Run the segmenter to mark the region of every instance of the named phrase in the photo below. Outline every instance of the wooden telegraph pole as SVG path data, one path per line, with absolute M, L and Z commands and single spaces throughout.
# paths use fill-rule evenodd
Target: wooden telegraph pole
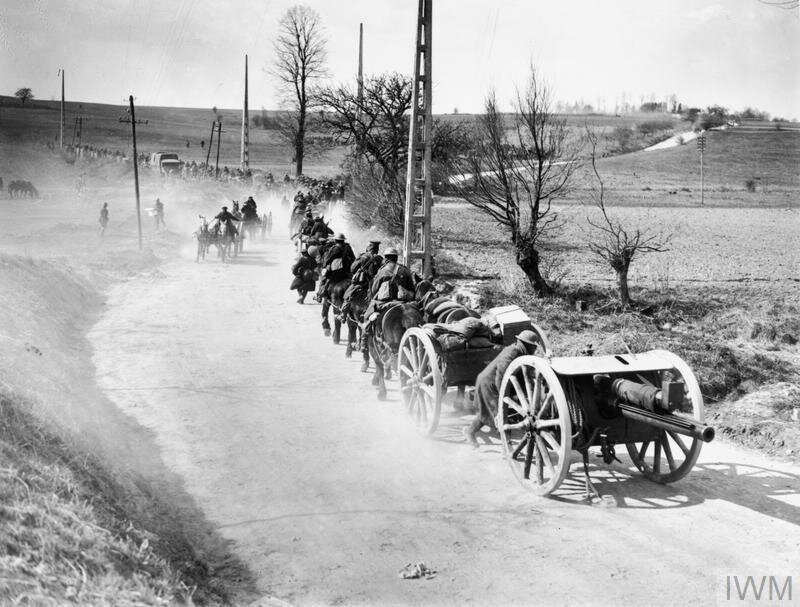
M 217 127 L 217 147 L 216 151 L 215 172 L 215 179 L 218 179 L 219 175 L 219 167 L 218 169 L 219 161 L 220 147 L 221 133 L 221 129 L 222 125 L 221 118 L 218 118 Z
M 422 259 L 422 273 L 425 278 L 432 276 L 433 270 L 431 223 L 432 204 L 431 149 L 432 119 L 432 97 L 431 78 L 432 56 L 431 52 L 432 32 L 432 0 L 419 0 L 415 53 L 414 76 L 409 134 L 403 251 L 403 263 L 409 267 L 414 259 Z
M 216 121 L 212 121 L 211 133 L 210 138 L 207 149 L 206 168 L 206 173 L 208 170 L 211 150 L 213 145 L 214 137 L 214 132 L 216 128 Z
M 65 113 L 65 84 L 64 86 L 65 72 L 63 68 L 61 70 L 61 94 L 60 117 L 60 148 L 63 149 L 64 143 Z
M 697 136 L 697 142 L 698 148 L 700 152 L 700 165 L 701 187 L 701 205 L 704 205 L 704 153 L 706 145 L 706 137 L 703 131 Z
M 242 121 L 241 157 L 241 168 L 243 172 L 249 170 L 249 123 L 248 100 L 248 56 L 245 54 L 245 68 L 244 91 L 244 99 Z
M 358 95 L 357 99 L 359 109 L 363 103 L 363 23 L 359 23 L 359 43 L 358 66 L 357 87 Z
M 134 98 L 130 94 L 129 99 L 129 108 L 130 118 L 120 117 L 119 122 L 130 122 L 132 131 L 133 153 L 134 178 L 135 184 L 136 211 L 138 234 L 138 240 L 139 250 L 142 250 L 142 228 L 141 223 L 140 200 L 139 178 L 138 171 L 138 157 L 136 135 L 136 123 L 142 123 L 147 124 L 147 121 L 138 121 L 135 119 Z

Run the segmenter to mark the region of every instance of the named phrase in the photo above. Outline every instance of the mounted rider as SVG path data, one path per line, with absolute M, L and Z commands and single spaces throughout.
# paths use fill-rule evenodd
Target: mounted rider
M 383 263 L 383 257 L 378 253 L 381 242 L 377 240 L 370 240 L 365 251 L 358 256 L 351 266 L 351 272 L 353 276 L 353 284 L 364 287 L 368 289 L 372 281 L 377 274 Z
M 241 212 L 242 216 L 244 222 L 258 222 L 259 218 L 256 204 L 252 197 L 249 197 L 245 202 L 241 208 Z
M 341 312 L 342 317 L 346 317 L 350 309 L 352 299 L 356 292 L 362 290 L 368 296 L 371 283 L 383 263 L 383 258 L 378 254 L 380 241 L 375 240 L 371 240 L 368 244 L 365 251 L 352 263 L 350 270 L 352 275 L 351 284 L 346 291 L 344 295 L 344 303 Z
M 385 250 L 383 263 L 371 283 L 369 293 L 371 300 L 364 314 L 365 320 L 362 333 L 362 349 L 367 348 L 369 338 L 374 330 L 374 324 L 386 304 L 392 302 L 408 302 L 414 300 L 415 282 L 412 272 L 405 266 L 398 261 L 399 254 L 397 249 L 391 246 Z
M 223 206 L 221 211 L 213 218 L 218 221 L 218 225 L 225 225 L 228 232 L 234 235 L 238 235 L 238 231 L 233 224 L 241 219 L 229 211 L 227 206 Z
M 307 251 L 302 251 L 299 257 L 292 268 L 292 272 L 295 277 L 290 288 L 297 290 L 300 296 L 297 301 L 298 304 L 303 304 L 307 293 L 314 290 L 316 283 L 318 263 L 316 257 L 318 252 L 316 246 L 310 246 Z
M 322 262 L 322 279 L 317 294 L 320 300 L 328 290 L 330 286 L 348 278 L 350 275 L 350 268 L 355 260 L 355 255 L 351 247 L 346 241 L 344 234 L 340 233 L 335 236 L 333 245 L 325 251 Z
M 305 211 L 305 217 L 300 225 L 299 234 L 309 236 L 314 225 L 314 217 L 312 212 L 310 209 Z
M 310 231 L 309 236 L 319 239 L 324 239 L 333 233 L 333 231 L 324 220 L 324 216 L 318 215 L 314 218 L 314 222 Z

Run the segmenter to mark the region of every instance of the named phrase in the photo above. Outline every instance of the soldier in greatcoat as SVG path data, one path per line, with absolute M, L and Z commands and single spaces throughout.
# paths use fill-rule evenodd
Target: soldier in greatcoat
M 534 354 L 538 345 L 534 332 L 530 330 L 524 330 L 517 335 L 514 343 L 505 347 L 489 365 L 478 375 L 475 385 L 475 403 L 478 410 L 475 417 L 469 426 L 463 428 L 463 433 L 466 441 L 475 448 L 479 447 L 477 436 L 485 424 L 494 428 L 494 418 L 496 414 L 500 387 L 504 374 L 512 362 L 521 356 Z

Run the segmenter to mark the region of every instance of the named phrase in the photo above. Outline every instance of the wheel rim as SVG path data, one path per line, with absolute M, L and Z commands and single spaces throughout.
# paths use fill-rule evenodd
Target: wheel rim
M 655 433 L 653 440 L 637 443 L 626 443 L 626 448 L 633 463 L 647 479 L 661 483 L 671 483 L 683 477 L 692 469 L 700 454 L 702 443 L 699 439 L 681 435 L 674 432 L 658 429 Z M 668 373 L 677 381 L 683 381 L 685 385 L 683 406 L 679 409 L 682 413 L 690 415 L 697 421 L 704 422 L 704 405 L 698 382 L 691 369 L 682 359 L 667 351 L 656 351 L 661 355 L 670 360 L 674 367 L 654 372 L 641 377 L 646 381 L 660 388 L 662 381 Z
M 420 328 L 411 328 L 403 335 L 398 352 L 398 373 L 401 393 L 406 410 L 422 434 L 429 435 L 436 430 L 440 416 L 443 391 L 441 371 L 439 367 L 439 358 L 429 336 Z
M 549 342 L 543 329 L 535 324 L 531 323 L 531 330 L 535 333 L 537 342 L 539 343 L 536 354 L 542 357 L 547 357 L 551 355 L 551 350 Z
M 558 488 L 568 471 L 572 437 L 572 425 L 566 399 L 557 377 L 546 360 L 533 356 L 525 356 L 514 360 L 505 373 L 501 386 L 496 424 L 500 433 L 504 456 L 518 481 L 527 489 L 539 495 L 548 495 Z

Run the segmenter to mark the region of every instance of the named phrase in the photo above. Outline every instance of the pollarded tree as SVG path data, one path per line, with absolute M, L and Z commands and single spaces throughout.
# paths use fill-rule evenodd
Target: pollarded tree
M 486 98 L 484 114 L 478 117 L 472 147 L 469 153 L 456 159 L 453 165 L 455 174 L 451 179 L 458 194 L 507 230 L 515 251 L 517 263 L 538 294 L 549 294 L 552 289 L 540 272 L 540 254 L 542 238 L 556 225 L 557 217 L 552 208 L 553 203 L 568 194 L 571 180 L 579 164 L 581 142 L 571 137 L 565 121 L 551 112 L 551 97 L 549 89 L 532 65 L 526 90 L 517 93 L 513 113 L 508 119 L 499 111 L 493 93 Z
M 283 96 L 291 110 L 283 119 L 285 123 L 280 131 L 286 133 L 294 148 L 294 158 L 297 176 L 302 174 L 310 99 L 309 88 L 312 82 L 326 74 L 326 40 L 318 12 L 306 6 L 298 5 L 286 11 L 279 21 L 278 35 L 274 43 L 275 59 L 271 72 L 284 87 Z
M 591 167 L 597 184 L 592 190 L 591 204 L 599 210 L 600 219 L 586 218 L 593 231 L 589 238 L 589 249 L 613 269 L 616 276 L 620 303 L 626 307 L 631 303 L 628 281 L 629 270 L 634 258 L 646 253 L 668 251 L 667 246 L 671 238 L 671 233 L 655 232 L 647 228 L 624 226 L 621 220 L 610 216 L 607 207 L 605 185 L 596 166 L 596 153 L 598 136 L 587 127 L 586 131 L 591 150 Z
M 30 87 L 24 87 L 17 90 L 14 94 L 20 101 L 23 105 L 27 100 L 35 98 Z

